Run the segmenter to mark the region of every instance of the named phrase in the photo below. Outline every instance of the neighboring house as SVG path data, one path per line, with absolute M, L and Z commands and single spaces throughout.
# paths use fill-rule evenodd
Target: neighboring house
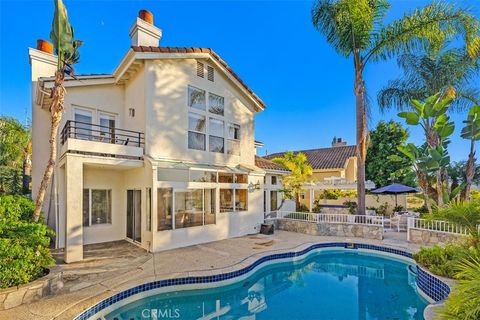
M 357 173 L 356 158 L 356 146 L 347 146 L 345 142 L 341 139 L 333 138 L 332 147 L 328 148 L 313 149 L 307 150 L 294 151 L 294 153 L 305 153 L 308 163 L 312 166 L 313 170 L 312 179 L 315 183 L 315 187 L 307 188 L 300 198 L 300 203 L 311 209 L 318 193 L 323 189 L 356 189 L 356 177 Z M 283 157 L 284 152 L 266 155 L 264 158 L 270 160 Z
M 83 260 L 83 245 L 126 239 L 152 252 L 250 234 L 258 232 L 266 211 L 274 204 L 271 197 L 277 189 L 271 178 L 276 177 L 278 184 L 285 171 L 277 168 L 267 169 L 268 197 L 264 197 L 263 184 L 265 171 L 255 165 L 254 116 L 265 108 L 265 104 L 233 71 L 213 50 L 204 48 L 175 48 L 159 46 L 163 31 L 153 25 L 153 18 L 142 10 L 130 30 L 131 45 L 112 74 L 96 75 L 78 75 L 76 79 L 66 78 L 65 112 L 60 128 L 58 146 L 58 156 L 53 178 L 46 197 L 44 212 L 50 226 L 56 230 L 56 247 L 65 249 L 65 262 Z M 50 128 L 49 105 L 57 59 L 52 53 L 29 48 L 32 86 L 33 198 L 37 193 L 49 153 L 48 132 Z

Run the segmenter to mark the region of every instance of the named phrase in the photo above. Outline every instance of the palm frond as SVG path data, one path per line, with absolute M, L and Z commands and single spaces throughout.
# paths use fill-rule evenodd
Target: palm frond
M 366 61 L 371 60 L 376 61 L 388 59 L 402 52 L 410 52 L 416 49 L 423 49 L 427 51 L 441 48 L 446 41 L 457 35 L 462 35 L 465 41 L 470 56 L 478 56 L 480 49 L 480 41 L 477 41 L 478 35 L 480 29 L 477 19 L 472 15 L 468 11 L 456 8 L 456 6 L 442 2 L 435 2 L 421 9 L 416 9 L 413 13 L 406 15 L 401 19 L 397 20 L 381 29 L 373 35 L 371 47 L 368 52 L 365 58 Z
M 328 43 L 333 46 L 336 51 L 343 56 L 349 57 L 355 49 L 364 50 L 370 46 L 370 35 L 376 25 L 380 24 L 384 17 L 389 6 L 385 0 L 317 0 L 311 11 L 312 21 L 315 28 L 326 37 Z

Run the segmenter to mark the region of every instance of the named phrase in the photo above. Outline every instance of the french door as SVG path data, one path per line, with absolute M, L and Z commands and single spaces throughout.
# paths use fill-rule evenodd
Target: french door
M 127 218 L 126 229 L 127 227 L 126 234 L 127 238 L 137 242 L 141 242 L 141 190 L 127 190 Z

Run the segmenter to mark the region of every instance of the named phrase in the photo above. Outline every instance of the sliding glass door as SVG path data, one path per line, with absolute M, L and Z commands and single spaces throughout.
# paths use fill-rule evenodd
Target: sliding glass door
M 127 190 L 127 224 L 126 237 L 137 242 L 141 242 L 141 190 Z

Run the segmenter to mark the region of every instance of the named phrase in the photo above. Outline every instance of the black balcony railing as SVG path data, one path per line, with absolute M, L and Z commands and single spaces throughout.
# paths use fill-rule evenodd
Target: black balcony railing
M 64 144 L 68 138 L 78 139 L 92 141 L 129 146 L 144 147 L 144 133 L 140 132 L 99 125 L 78 121 L 68 120 L 61 132 L 61 143 Z

